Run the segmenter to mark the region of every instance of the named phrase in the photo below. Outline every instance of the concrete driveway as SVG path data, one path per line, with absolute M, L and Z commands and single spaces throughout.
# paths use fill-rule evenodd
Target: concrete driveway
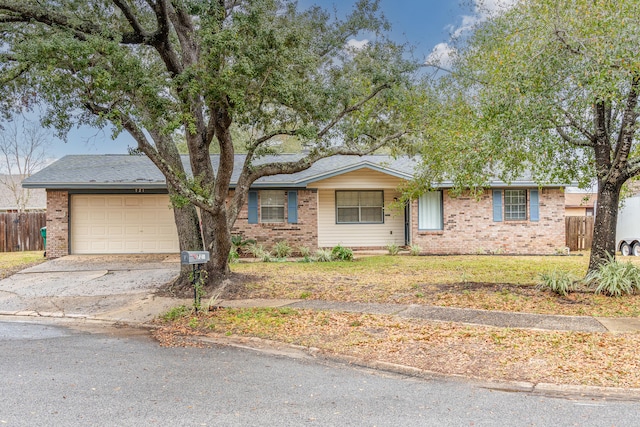
M 68 256 L 49 261 L 24 270 L 0 282 L 0 314 L 103 319 L 113 321 L 129 321 L 144 322 L 169 308 L 183 302 L 172 298 L 162 298 L 154 295 L 158 287 L 171 281 L 177 276 L 180 266 L 179 255 L 140 255 Z

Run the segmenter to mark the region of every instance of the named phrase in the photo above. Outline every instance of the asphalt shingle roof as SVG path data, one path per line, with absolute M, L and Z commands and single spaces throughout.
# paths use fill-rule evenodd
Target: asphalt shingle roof
M 24 186 L 30 188 L 72 189 L 76 188 L 109 189 L 152 188 L 166 188 L 165 177 L 154 164 L 145 156 L 118 155 L 69 155 L 60 159 L 24 181 Z M 407 158 L 394 159 L 388 156 L 371 155 L 367 156 L 334 156 L 320 160 L 304 171 L 292 174 L 284 174 L 264 177 L 255 182 L 255 186 L 285 186 L 304 187 L 307 183 L 364 167 L 375 169 L 406 179 L 411 178 L 415 162 Z M 255 164 L 271 163 L 277 161 L 293 161 L 301 158 L 300 154 L 261 157 Z M 231 182 L 232 186 L 237 183 L 245 159 L 245 155 L 236 155 Z M 187 156 L 183 156 L 182 160 L 187 174 L 191 171 Z M 213 167 L 217 170 L 219 156 L 211 156 Z
M 117 155 L 70 155 L 62 158 L 23 181 L 24 188 L 77 189 L 108 190 L 141 188 L 148 189 L 166 189 L 165 177 L 154 164 L 145 156 Z M 417 163 L 414 159 L 406 157 L 395 158 L 383 155 L 351 156 L 336 155 L 318 161 L 308 169 L 294 174 L 283 174 L 265 177 L 254 182 L 253 187 L 295 187 L 304 188 L 310 183 L 362 168 L 368 168 L 404 179 L 412 179 Z M 491 181 L 489 187 L 532 187 L 538 185 L 528 176 L 508 184 L 496 179 Z M 254 162 L 258 164 L 298 160 L 303 154 L 285 154 L 262 157 Z M 238 154 L 235 158 L 231 187 L 235 186 L 240 175 L 246 155 Z M 191 173 L 188 156 L 181 156 L 186 173 Z M 219 159 L 218 155 L 211 155 L 213 170 L 217 170 Z M 443 188 L 451 187 L 451 182 L 443 182 L 439 186 Z M 549 187 L 563 186 L 556 184 Z

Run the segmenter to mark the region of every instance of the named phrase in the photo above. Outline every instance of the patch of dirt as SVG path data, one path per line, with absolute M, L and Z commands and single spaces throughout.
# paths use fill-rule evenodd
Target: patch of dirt
M 228 277 L 223 280 L 218 286 L 206 286 L 204 290 L 205 294 L 202 298 L 204 299 L 220 293 L 218 299 L 241 299 L 251 297 L 250 293 L 246 284 L 259 282 L 263 278 L 257 275 L 237 273 L 231 273 Z M 168 283 L 157 289 L 156 295 L 165 297 L 184 298 L 189 298 L 193 297 L 193 285 L 189 282 L 183 282 L 179 277 L 176 281 Z

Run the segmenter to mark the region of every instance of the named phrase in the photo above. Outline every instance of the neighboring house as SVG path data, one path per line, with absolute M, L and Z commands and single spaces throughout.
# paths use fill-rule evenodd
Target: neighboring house
M 580 193 L 566 192 L 565 197 L 565 216 L 594 216 L 594 204 L 597 198 L 597 193 Z
M 318 161 L 308 170 L 294 174 L 264 177 L 254 183 L 232 232 L 268 245 L 284 239 L 293 247 L 331 247 L 338 244 L 353 248 L 383 248 L 390 244 L 402 245 L 419 244 L 425 253 L 436 254 L 507 253 L 526 254 L 551 254 L 565 245 L 564 192 L 560 185 L 539 187 L 529 179 L 511 183 L 492 182 L 489 189 L 477 198 L 466 195 L 451 198 L 444 183 L 439 190 L 428 193 L 404 207 L 395 203 L 401 196 L 398 187 L 411 178 L 415 164 L 410 159 L 371 155 L 367 156 L 335 156 Z M 178 252 L 178 240 L 163 175 L 146 157 L 121 155 L 77 155 L 64 157 L 26 180 L 24 184 L 26 188 L 45 188 L 47 192 L 47 256 L 54 258 L 68 254 L 166 252 Z M 236 181 L 245 157 L 237 154 L 231 187 Z M 292 160 L 299 155 L 281 155 L 279 159 L 288 158 Z M 212 165 L 217 166 L 218 156 L 212 156 Z M 185 169 L 190 170 L 185 156 Z M 274 161 L 264 157 L 263 162 Z
M 14 186 L 19 191 L 23 191 L 22 198 L 26 200 L 25 211 L 44 211 L 46 207 L 46 190 L 41 188 L 33 189 L 27 189 L 21 187 L 22 176 L 13 176 L 0 174 L 0 212 L 17 212 L 20 210 L 17 204 L 15 195 L 13 190 Z

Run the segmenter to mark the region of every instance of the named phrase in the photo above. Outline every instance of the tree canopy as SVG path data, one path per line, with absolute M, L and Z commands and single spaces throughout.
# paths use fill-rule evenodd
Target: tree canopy
M 530 0 L 517 2 L 512 8 L 480 24 L 457 48 L 451 70 L 439 81 L 438 96 L 441 104 L 421 147 L 424 173 L 419 181 L 423 184 L 451 175 L 458 187 L 486 185 L 491 176 L 499 176 L 507 183 L 523 173 L 531 173 L 537 182 L 586 183 L 593 179 L 599 184 L 595 234 L 590 268 L 594 268 L 615 252 L 615 229 L 620 189 L 626 181 L 640 174 L 640 158 L 637 145 L 638 119 L 638 87 L 640 80 L 640 23 L 637 19 L 637 1 L 631 0 Z
M 150 158 L 166 176 L 171 196 L 183 202 L 176 205 L 177 223 L 183 249 L 198 249 L 199 228 L 193 205 L 201 209 L 203 245 L 213 253 L 210 269 L 221 272 L 226 270 L 231 228 L 253 182 L 263 176 L 302 171 L 321 158 L 335 154 L 363 154 L 405 137 L 419 120 L 409 106 L 412 102 L 412 76 L 418 65 L 406 59 L 406 48 L 390 41 L 386 34 L 388 24 L 378 9 L 378 1 L 360 0 L 343 20 L 318 7 L 300 11 L 295 1 L 281 0 L 0 0 L 0 40 L 3 46 L 0 74 L 4 112 L 42 102 L 47 108 L 44 123 L 57 129 L 63 138 L 74 124 L 114 125 L 117 132 L 128 131 L 138 143 L 138 149 Z M 255 160 L 273 150 L 272 141 L 293 136 L 306 148 L 306 155 L 291 163 L 256 164 Z M 247 138 L 240 144 L 247 156 L 234 192 L 228 192 L 234 160 L 234 129 Z M 185 176 L 174 140 L 180 134 L 189 152 L 193 178 Z M 213 143 L 220 157 L 220 167 L 214 171 L 208 156 Z M 350 44 L 355 37 L 368 38 L 365 44 Z

